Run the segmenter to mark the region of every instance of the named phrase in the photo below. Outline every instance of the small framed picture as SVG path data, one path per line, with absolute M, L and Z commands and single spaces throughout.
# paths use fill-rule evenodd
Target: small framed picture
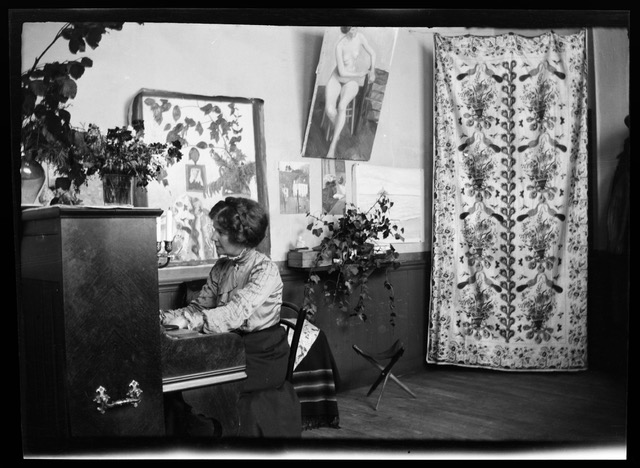
M 280 214 L 298 214 L 308 212 L 310 208 L 309 185 L 309 163 L 283 162 L 282 160 L 279 164 L 280 207 Z
M 187 191 L 192 191 L 203 192 L 207 184 L 206 177 L 206 168 L 204 165 L 195 164 L 191 165 L 185 165 L 186 179 L 186 187 Z

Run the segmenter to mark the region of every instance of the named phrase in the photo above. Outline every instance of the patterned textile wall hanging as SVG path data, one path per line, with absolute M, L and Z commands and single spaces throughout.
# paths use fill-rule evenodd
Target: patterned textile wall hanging
M 531 38 L 510 34 L 488 37 L 470 36 L 446 37 L 435 34 L 435 154 L 434 158 L 433 257 L 427 362 L 507 370 L 579 370 L 587 368 L 587 182 L 587 106 L 585 30 L 565 37 L 551 32 Z

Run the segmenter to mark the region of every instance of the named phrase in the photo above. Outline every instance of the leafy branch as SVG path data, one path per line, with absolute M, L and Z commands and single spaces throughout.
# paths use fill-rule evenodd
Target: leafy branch
M 124 23 L 106 22 L 87 22 L 83 23 L 67 23 L 63 25 L 43 52 L 37 56 L 31 68 L 21 75 L 22 110 L 22 120 L 21 139 L 23 153 L 28 157 L 34 157 L 37 161 L 52 163 L 60 175 L 66 175 L 72 178 L 77 187 L 86 181 L 86 174 L 80 158 L 75 149 L 82 136 L 80 131 L 70 125 L 71 116 L 68 107 L 69 101 L 77 96 L 77 80 L 83 76 L 86 69 L 92 67 L 93 61 L 87 57 L 66 61 L 41 64 L 42 59 L 55 43 L 62 39 L 68 41 L 68 49 L 73 54 L 85 52 L 88 45 L 92 50 L 99 46 L 102 36 L 110 30 L 121 30 Z
M 368 282 L 371 274 L 378 269 L 385 269 L 385 279 L 384 286 L 389 292 L 390 323 L 395 326 L 395 300 L 394 290 L 388 275 L 389 270 L 397 268 L 400 264 L 398 260 L 399 255 L 391 243 L 383 250 L 375 243 L 389 238 L 404 241 L 404 229 L 390 218 L 389 211 L 394 204 L 383 192 L 367 211 L 362 211 L 353 205 L 348 205 L 344 215 L 337 218 L 327 215 L 320 217 L 307 213 L 310 221 L 306 228 L 318 237 L 322 237 L 314 264 L 309 273 L 305 287 L 304 305 L 311 316 L 317 311 L 315 296 L 315 286 L 321 282 L 318 272 L 323 259 L 329 262 L 328 271 L 329 276 L 323 282 L 322 289 L 325 302 L 329 307 L 359 318 L 362 322 L 367 320 L 366 303 L 371 298 Z M 351 308 L 351 295 L 357 291 L 356 305 Z

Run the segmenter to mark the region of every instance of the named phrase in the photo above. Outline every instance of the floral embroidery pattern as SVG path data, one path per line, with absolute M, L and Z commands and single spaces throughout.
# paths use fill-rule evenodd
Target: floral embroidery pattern
M 587 367 L 586 299 L 587 277 L 587 212 L 586 31 L 564 37 L 551 32 L 532 38 L 511 34 L 490 37 L 470 36 L 445 37 L 435 34 L 435 133 L 433 230 L 434 236 L 427 362 L 513 370 L 554 370 L 583 369 Z
M 491 84 L 486 80 L 479 80 L 474 82 L 469 86 L 463 89 L 460 97 L 471 113 L 464 113 L 463 116 L 466 120 L 466 125 L 470 127 L 475 126 L 479 128 L 490 128 L 492 121 L 485 112 L 489 109 L 495 98 L 495 93 Z

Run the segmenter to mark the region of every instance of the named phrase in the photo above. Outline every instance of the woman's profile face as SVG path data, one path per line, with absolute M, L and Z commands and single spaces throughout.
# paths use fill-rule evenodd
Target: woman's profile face
M 213 232 L 212 239 L 216 248 L 218 255 L 236 256 L 240 254 L 244 248 L 244 246 L 235 243 L 229 238 L 229 234 L 222 229 L 217 220 L 213 220 Z

